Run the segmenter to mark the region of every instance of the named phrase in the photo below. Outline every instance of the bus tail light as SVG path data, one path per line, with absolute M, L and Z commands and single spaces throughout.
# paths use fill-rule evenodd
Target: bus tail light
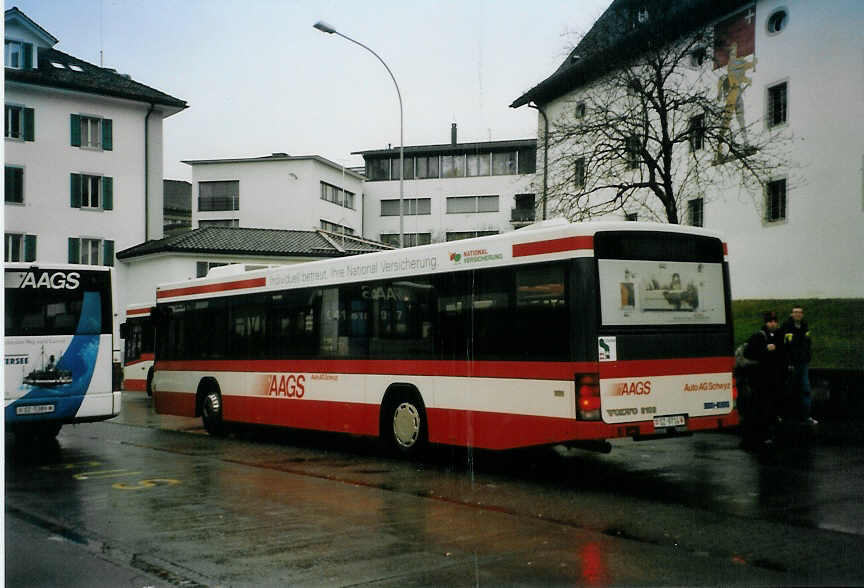
M 739 407 L 737 406 L 739 393 L 737 379 L 733 374 L 732 381 L 732 396 L 733 408 L 736 409 Z
M 577 419 L 584 420 L 600 420 L 601 399 L 600 395 L 599 378 L 597 374 L 577 374 L 575 380 L 577 395 Z

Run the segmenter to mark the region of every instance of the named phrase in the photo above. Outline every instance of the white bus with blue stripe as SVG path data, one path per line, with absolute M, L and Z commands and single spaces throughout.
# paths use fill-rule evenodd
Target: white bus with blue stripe
M 5 368 L 5 421 L 7 431 L 50 437 L 56 436 L 64 424 L 106 420 L 119 414 L 121 405 L 120 390 L 112 390 L 112 351 L 113 347 L 112 276 L 108 267 L 77 265 L 6 263 L 5 268 L 5 338 L 4 342 Z

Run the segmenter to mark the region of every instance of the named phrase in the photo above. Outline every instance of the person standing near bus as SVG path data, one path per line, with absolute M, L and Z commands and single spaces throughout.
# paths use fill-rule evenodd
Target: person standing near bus
M 756 447 L 760 445 L 773 443 L 780 410 L 783 404 L 783 396 L 786 373 L 786 358 L 782 349 L 782 337 L 778 336 L 779 323 L 775 311 L 763 312 L 763 327 L 748 339 L 745 357 L 758 363 L 752 367 L 752 407 L 749 411 L 749 416 L 744 422 L 744 437 L 743 442 L 745 447 Z
M 790 393 L 794 396 L 790 407 L 791 413 L 807 424 L 814 425 L 818 422 L 811 417 L 811 390 L 809 380 L 809 365 L 812 355 L 810 332 L 808 325 L 804 318 L 804 311 L 802 306 L 794 306 L 790 316 L 782 325 L 783 345 L 788 360 L 790 381 Z

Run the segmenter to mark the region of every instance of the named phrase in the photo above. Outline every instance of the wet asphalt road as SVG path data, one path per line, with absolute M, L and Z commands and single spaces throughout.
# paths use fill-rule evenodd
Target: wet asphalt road
M 439 448 L 419 463 L 389 459 L 371 440 L 274 430 L 244 430 L 225 440 L 204 435 L 199 420 L 154 416 L 143 393 L 125 393 L 123 415 L 110 422 L 64 428 L 57 441 L 35 448 L 6 437 L 6 585 L 164 586 L 536 585 L 844 585 L 864 583 L 864 508 L 859 504 L 864 480 L 860 435 L 798 432 L 775 450 L 756 454 L 741 452 L 735 435 L 718 433 L 647 443 L 616 440 L 610 456 L 583 452 L 528 451 L 495 453 Z M 83 576 L 69 571 L 76 560 L 88 571 Z

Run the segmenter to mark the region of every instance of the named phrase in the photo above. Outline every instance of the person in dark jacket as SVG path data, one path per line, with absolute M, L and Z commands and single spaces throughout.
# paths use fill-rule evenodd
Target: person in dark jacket
M 783 401 L 783 395 L 786 372 L 786 358 L 783 351 L 782 339 L 778 334 L 779 323 L 775 311 L 763 312 L 763 327 L 748 339 L 745 357 L 758 362 L 751 370 L 752 405 L 743 424 L 744 445 L 750 447 L 773 443 L 779 414 Z
M 784 323 L 780 330 L 783 337 L 783 345 L 789 366 L 790 384 L 790 393 L 794 400 L 792 404 L 792 414 L 808 424 L 814 425 L 818 422 L 811 417 L 811 390 L 809 380 L 809 365 L 812 355 L 810 332 L 808 325 L 804 318 L 804 308 L 796 305 L 792 310 L 791 315 Z

